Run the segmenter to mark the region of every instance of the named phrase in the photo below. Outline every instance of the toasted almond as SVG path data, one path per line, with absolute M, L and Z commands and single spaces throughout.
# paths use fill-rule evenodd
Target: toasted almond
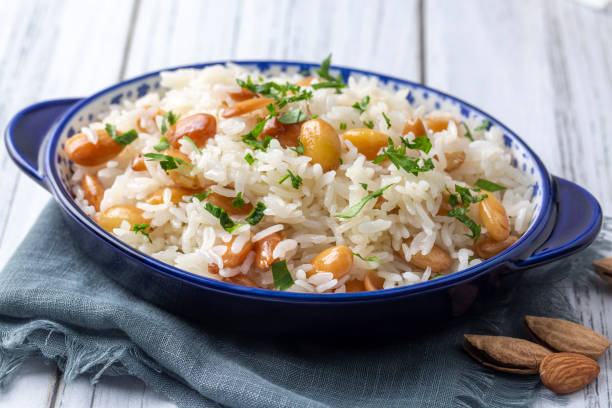
M 608 283 L 612 283 L 612 257 L 608 257 L 594 261 L 593 265 L 596 271 L 603 280 Z
M 465 334 L 465 342 L 463 346 L 466 352 L 478 361 L 484 365 L 499 371 L 520 374 L 537 374 L 539 365 L 543 358 L 552 353 L 551 351 L 535 343 L 521 339 L 502 336 L 496 336 Z
M 273 98 L 261 97 L 263 98 L 253 98 L 241 101 L 224 110 L 222 114 L 223 118 L 229 118 L 241 115 L 252 112 L 256 110 L 264 108 L 267 105 L 275 101 Z
M 585 387 L 596 378 L 600 370 L 599 365 L 593 360 L 580 354 L 562 352 L 551 354 L 545 357 L 542 361 L 539 368 L 539 373 L 543 384 L 554 392 L 560 394 L 565 394 L 577 391 Z
M 457 151 L 455 152 L 450 152 L 444 153 L 447 163 L 445 171 L 449 172 L 454 170 L 458 168 L 462 165 L 465 160 L 466 156 L 465 152 L 461 151 Z
M 553 350 L 563 352 L 568 352 L 581 354 L 593 359 L 599 358 L 611 344 L 609 340 L 591 329 L 579 324 L 562 319 L 532 316 L 525 316 L 525 322 L 528 328 L 535 338 Z

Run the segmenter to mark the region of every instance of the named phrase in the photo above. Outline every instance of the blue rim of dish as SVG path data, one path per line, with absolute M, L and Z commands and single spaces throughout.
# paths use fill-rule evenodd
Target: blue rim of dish
M 254 60 L 230 60 L 178 66 L 152 72 L 117 83 L 81 100 L 69 109 L 62 117 L 48 136 L 44 154 L 44 173 L 48 176 L 49 184 L 55 196 L 75 221 L 111 246 L 115 247 L 133 260 L 149 267 L 154 271 L 177 278 L 184 282 L 216 291 L 243 297 L 249 297 L 267 301 L 301 301 L 314 304 L 321 303 L 338 303 L 356 301 L 374 301 L 394 297 L 402 297 L 427 293 L 470 281 L 501 265 L 519 261 L 518 257 L 531 248 L 541 232 L 545 229 L 551 215 L 552 195 L 552 178 L 541 160 L 524 141 L 505 125 L 480 109 L 460 99 L 430 87 L 406 80 L 374 72 L 334 65 L 330 69 L 340 71 L 345 79 L 352 73 L 360 75 L 374 76 L 384 83 L 391 81 L 404 85 L 429 91 L 487 118 L 493 124 L 503 129 L 532 156 L 543 180 L 542 191 L 542 206 L 537 217 L 516 243 L 498 255 L 479 264 L 435 279 L 410 285 L 375 291 L 327 294 L 280 291 L 236 285 L 194 274 L 157 260 L 150 256 L 124 243 L 104 230 L 82 211 L 74 201 L 70 192 L 63 185 L 53 158 L 58 145 L 60 133 L 77 111 L 94 100 L 117 89 L 138 81 L 158 75 L 162 72 L 173 71 L 180 69 L 200 69 L 210 66 L 231 63 L 239 65 L 254 66 L 264 70 L 271 66 L 296 67 L 301 71 L 319 67 L 319 64 L 294 61 Z

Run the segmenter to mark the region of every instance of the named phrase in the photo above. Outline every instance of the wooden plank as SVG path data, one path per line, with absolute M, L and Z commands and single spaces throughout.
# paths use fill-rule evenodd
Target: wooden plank
M 394 0 L 384 2 L 350 1 L 328 2 L 321 0 L 305 2 L 280 1 L 272 2 L 227 0 L 221 3 L 216 1 L 187 1 L 176 4 L 158 0 L 142 1 L 126 70 L 127 77 L 166 67 L 191 63 L 233 59 L 283 59 L 319 62 L 332 51 L 334 63 L 375 70 L 412 79 L 419 79 L 418 2 Z M 402 52 L 398 52 L 390 44 L 402 44 Z
M 426 75 L 428 84 L 448 91 L 481 107 L 511 127 L 535 149 L 551 172 L 576 182 L 588 189 L 600 200 L 604 210 L 612 210 L 612 191 L 609 187 L 612 176 L 612 166 L 609 159 L 612 155 L 612 119 L 609 114 L 612 109 L 612 55 L 608 41 L 612 36 L 612 16 L 608 13 L 596 12 L 571 2 L 535 2 L 527 8 L 520 2 L 501 2 L 484 6 L 482 2 L 474 0 L 451 4 L 434 0 L 425 3 Z
M 119 75 L 132 3 L 119 0 L 100 2 L 94 4 L 73 0 L 53 5 L 45 1 L 29 0 L 21 2 L 9 2 L 4 27 L 11 27 L 0 32 L 0 61 L 4 75 L 0 76 L 0 123 L 6 123 L 15 112 L 29 104 L 46 99 L 89 94 L 116 81 Z M 50 196 L 41 188 L 21 173 L 7 156 L 3 143 L 0 149 L 0 188 L 8 198 L 0 201 L 0 265 L 5 262 L 27 232 Z
M 3 23 L 0 27 L 0 62 L 3 74 L 0 78 L 0 123 L 5 124 L 15 112 L 29 104 L 45 99 L 88 94 L 117 80 L 120 71 L 131 3 L 118 0 L 94 3 L 71 0 L 53 4 L 42 0 L 28 0 L 3 4 Z M 49 198 L 49 194 L 21 173 L 8 158 L 4 144 L 0 148 L 0 188 L 8 199 L 0 200 L 0 266 L 4 264 L 27 232 Z M 54 401 L 59 377 L 54 366 L 43 365 L 40 361 L 27 362 L 9 388 L 0 396 L 0 407 L 47 407 Z
M 612 111 L 612 50 L 609 44 L 612 37 L 612 14 L 593 11 L 569 1 L 531 2 L 528 8 L 518 1 L 496 2 L 475 1 L 451 2 L 432 0 L 424 3 L 425 75 L 428 84 L 459 96 L 483 108 L 511 127 L 535 149 L 551 172 L 581 184 L 597 196 L 606 211 L 612 210 L 610 157 L 612 122 L 610 115 Z M 578 285 L 567 288 L 566 294 L 574 305 L 581 321 L 610 338 L 612 328 L 612 301 L 603 288 L 599 291 L 589 291 Z M 602 371 L 598 381 L 584 390 L 567 397 L 570 406 L 606 407 L 611 399 L 610 385 L 612 370 L 609 357 L 601 358 Z M 544 401 L 539 401 L 537 406 L 550 406 Z
M 56 366 L 48 363 L 41 359 L 33 359 L 24 363 L 20 369 L 19 374 L 10 379 L 0 394 L 0 407 L 5 408 L 19 407 L 46 408 L 53 401 L 59 376 Z

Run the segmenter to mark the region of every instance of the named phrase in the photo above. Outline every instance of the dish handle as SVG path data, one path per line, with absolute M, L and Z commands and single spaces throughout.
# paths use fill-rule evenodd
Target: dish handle
M 602 211 L 600 205 L 593 195 L 581 187 L 565 179 L 553 176 L 553 183 L 555 191 L 554 197 L 557 214 L 551 234 L 528 258 L 514 262 L 515 266 L 520 269 L 532 267 L 546 263 L 565 257 L 583 249 L 593 242 L 600 230 L 602 222 Z
M 45 138 L 49 131 L 66 110 L 81 99 L 78 98 L 45 101 L 34 104 L 23 109 L 12 118 L 5 131 L 5 142 L 9 155 L 19 168 L 40 185 L 46 189 L 45 176 L 42 169 L 40 157 Z

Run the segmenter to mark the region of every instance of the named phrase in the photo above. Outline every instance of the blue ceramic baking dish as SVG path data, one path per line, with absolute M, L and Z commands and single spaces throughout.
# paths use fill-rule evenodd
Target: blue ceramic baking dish
M 102 229 L 81 210 L 73 200 L 67 181 L 72 173 L 72 167 L 64 153 L 65 141 L 95 116 L 125 99 L 134 99 L 160 87 L 159 71 L 121 82 L 84 99 L 63 99 L 37 103 L 18 112 L 6 128 L 5 140 L 10 156 L 23 171 L 51 193 L 64 211 L 75 237 L 75 244 L 103 264 L 111 277 L 141 297 L 173 311 L 198 320 L 229 326 L 239 330 L 290 331 L 336 328 L 347 330 L 373 322 L 379 330 L 397 327 L 399 322 L 425 322 L 462 314 L 483 294 L 494 294 L 505 291 L 525 269 L 556 260 L 582 250 L 592 242 L 600 229 L 602 216 L 599 204 L 589 192 L 566 180 L 550 175 L 538 156 L 509 128 L 481 110 L 457 98 L 419 84 L 370 72 L 344 67 L 333 67 L 346 78 L 352 75 L 374 76 L 384 83 L 394 87 L 408 87 L 410 103 L 453 111 L 462 118 L 487 119 L 503 130 L 506 145 L 512 149 L 515 167 L 531 174 L 535 181 L 534 197 L 536 205 L 534 218 L 528 230 L 514 245 L 498 255 L 478 265 L 444 277 L 410 286 L 371 292 L 339 294 L 309 294 L 273 291 L 234 285 L 192 274 L 156 260 L 128 246 Z M 267 61 L 241 61 L 233 63 L 261 70 L 305 70 L 318 66 L 311 63 Z M 172 68 L 202 68 L 219 62 Z

